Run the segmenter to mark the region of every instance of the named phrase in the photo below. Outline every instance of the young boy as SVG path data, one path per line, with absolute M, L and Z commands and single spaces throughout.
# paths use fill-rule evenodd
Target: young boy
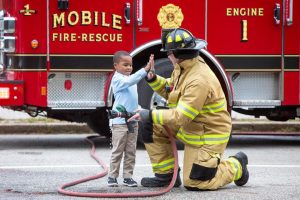
M 133 187 L 137 187 L 137 182 L 132 179 L 133 171 L 135 163 L 136 146 L 138 131 L 138 124 L 136 121 L 133 125 L 134 130 L 133 132 L 129 131 L 126 122 L 124 118 L 117 117 L 112 120 L 112 147 L 113 145 L 111 156 L 109 177 L 108 178 L 108 186 L 113 187 L 118 186 L 117 178 L 119 177 L 120 164 L 124 153 L 123 170 L 123 176 L 124 180 L 123 182 L 126 186 Z M 114 55 L 113 60 L 116 71 L 112 79 L 112 90 L 114 95 L 115 101 L 113 106 L 113 110 L 118 110 L 115 108 L 119 105 L 124 106 L 128 112 L 135 112 L 138 108 L 138 103 L 137 84 L 140 80 L 146 76 L 148 72 L 154 64 L 154 60 L 153 55 L 151 55 L 148 63 L 145 68 L 142 68 L 135 73 L 130 75 L 133 69 L 132 64 L 132 58 L 128 52 L 124 51 L 117 51 Z

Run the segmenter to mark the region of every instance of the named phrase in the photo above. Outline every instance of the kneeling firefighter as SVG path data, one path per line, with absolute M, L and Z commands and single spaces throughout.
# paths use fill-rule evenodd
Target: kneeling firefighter
M 167 99 L 168 104 L 168 108 L 153 110 L 142 110 L 135 114 L 130 120 L 136 119 L 142 121 L 144 125 L 143 139 L 152 164 L 152 168 L 155 175 L 154 177 L 146 177 L 141 180 L 141 184 L 145 187 L 158 187 L 167 186 L 173 177 L 174 161 L 171 145 L 165 130 L 162 125 L 169 127 L 178 139 L 184 143 L 183 180 L 184 186 L 189 190 L 214 190 L 234 181 L 236 185 L 241 186 L 247 183 L 249 177 L 249 173 L 247 169 L 248 159 L 245 153 L 241 152 L 227 159 L 221 159 L 229 139 L 232 125 L 230 116 L 227 110 L 227 105 L 225 96 L 220 83 L 217 78 L 203 59 L 199 55 L 199 50 L 206 47 L 206 42 L 195 38 L 190 32 L 181 28 L 179 28 L 167 33 L 162 33 L 162 50 L 167 52 L 169 58 L 175 67 L 170 79 L 166 79 L 154 73 L 150 76 L 148 76 L 147 80 L 152 89 L 163 97 Z M 181 180 L 178 172 L 175 188 L 181 185 Z

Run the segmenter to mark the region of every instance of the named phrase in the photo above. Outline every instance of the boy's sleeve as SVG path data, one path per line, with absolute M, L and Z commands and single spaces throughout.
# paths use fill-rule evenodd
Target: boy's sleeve
M 127 88 L 138 83 L 139 81 L 147 75 L 147 73 L 144 68 L 139 69 L 137 72 L 133 74 L 128 77 L 125 77 L 121 75 L 116 75 L 116 76 L 113 80 L 113 86 L 114 92 L 118 92 L 119 91 Z

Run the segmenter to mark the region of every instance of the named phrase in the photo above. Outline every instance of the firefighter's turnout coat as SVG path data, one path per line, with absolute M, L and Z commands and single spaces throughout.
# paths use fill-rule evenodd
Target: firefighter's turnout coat
M 166 79 L 157 75 L 155 79 L 149 82 L 149 84 L 155 92 L 167 99 L 169 109 L 164 109 L 152 110 L 151 114 L 153 122 L 153 135 L 152 142 L 146 143 L 145 145 L 150 157 L 154 173 L 159 174 L 173 173 L 174 163 L 174 159 L 170 143 L 162 125 L 165 125 L 172 129 L 177 138 L 185 144 L 184 155 L 183 175 L 184 185 L 188 187 L 193 187 L 201 189 L 216 189 L 237 179 L 241 176 L 241 171 L 240 166 L 235 159 L 221 160 L 221 157 L 225 149 L 229 139 L 231 131 L 231 118 L 227 110 L 227 105 L 225 95 L 217 78 L 202 58 L 199 56 L 196 58 L 185 60 L 175 66 L 170 79 Z

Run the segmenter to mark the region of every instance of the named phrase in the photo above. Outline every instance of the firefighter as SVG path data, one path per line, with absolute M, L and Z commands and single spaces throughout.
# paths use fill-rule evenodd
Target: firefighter
M 184 186 L 189 190 L 215 190 L 234 181 L 236 185 L 241 186 L 246 184 L 249 178 L 249 173 L 247 169 L 248 159 L 246 153 L 240 152 L 226 159 L 222 158 L 224 152 L 230 136 L 232 124 L 230 115 L 227 109 L 227 104 L 225 96 L 219 81 L 206 63 L 203 58 L 199 56 L 199 50 L 206 47 L 206 42 L 195 38 L 188 30 L 178 28 L 167 34 L 162 34 L 162 50 L 167 52 L 169 58 L 174 65 L 174 70 L 170 79 L 166 79 L 154 73 L 153 70 L 147 75 L 147 80 L 152 89 L 168 100 L 168 108 L 164 109 L 150 110 L 141 110 L 134 115 L 129 121 L 134 120 L 142 121 L 144 125 L 143 137 L 146 149 L 150 157 L 154 174 L 154 177 L 146 177 L 142 178 L 141 183 L 144 187 L 158 187 L 167 186 L 173 177 L 174 161 L 171 145 L 165 130 L 162 125 L 167 126 L 172 129 L 174 136 L 184 143 L 183 180 Z M 181 186 L 181 180 L 178 172 L 175 187 Z

